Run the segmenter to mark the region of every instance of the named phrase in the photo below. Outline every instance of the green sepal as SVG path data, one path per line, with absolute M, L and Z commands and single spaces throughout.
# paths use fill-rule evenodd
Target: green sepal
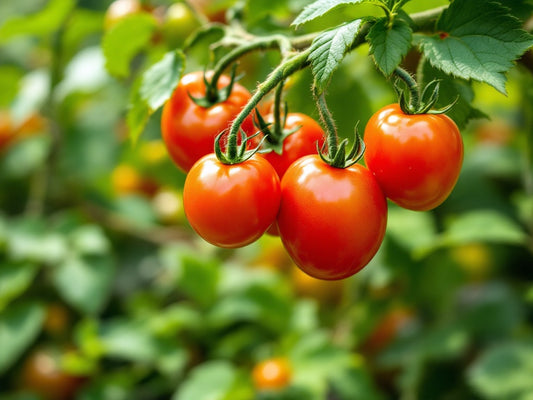
M 255 154 L 256 154 L 265 140 L 265 137 L 263 137 L 257 147 L 247 151 L 247 142 L 261 133 L 260 131 L 248 137 L 244 131 L 240 128 L 241 142 L 239 145 L 237 142 L 237 136 L 229 136 L 225 152 L 222 151 L 220 142 L 225 134 L 227 134 L 227 129 L 216 136 L 214 149 L 217 159 L 224 164 L 232 165 L 244 162 L 251 158 Z
M 346 149 L 348 145 L 348 139 L 343 139 L 334 152 L 331 152 L 329 148 L 326 153 L 326 141 L 320 149 L 317 142 L 316 146 L 318 154 L 323 161 L 329 165 L 336 168 L 347 168 L 355 164 L 360 160 L 364 153 L 366 148 L 365 144 L 358 132 L 358 123 L 354 130 L 354 143 L 348 154 L 346 154 Z
M 417 99 L 413 99 L 413 95 L 405 82 L 401 79 L 395 79 L 394 88 L 398 97 L 398 102 L 402 111 L 406 114 L 410 115 L 427 114 L 442 114 L 447 112 L 454 106 L 458 99 L 457 98 L 451 103 L 439 109 L 434 110 L 433 108 L 438 100 L 440 85 L 439 80 L 433 80 L 426 85 Z M 400 85 L 400 81 L 406 86 L 402 88 Z
M 221 103 L 227 100 L 231 94 L 233 87 L 235 83 L 240 77 L 236 77 L 237 63 L 232 66 L 230 77 L 230 83 L 226 86 L 220 89 L 216 88 L 218 83 L 213 80 L 209 81 L 206 76 L 206 72 L 204 72 L 203 80 L 206 88 L 206 92 L 205 96 L 199 97 L 195 97 L 188 93 L 189 98 L 196 104 L 201 107 L 206 108 L 211 107 L 216 104 Z
M 281 156 L 283 149 L 283 143 L 286 138 L 300 129 L 302 125 L 299 125 L 292 129 L 288 130 L 282 128 L 276 127 L 274 123 L 267 123 L 261 114 L 257 108 L 253 119 L 254 125 L 264 134 L 264 141 L 260 153 L 266 154 L 273 151 Z M 282 120 L 283 128 L 285 125 L 288 113 L 288 109 L 287 104 L 285 104 L 284 113 Z M 282 133 L 275 133 L 279 131 Z

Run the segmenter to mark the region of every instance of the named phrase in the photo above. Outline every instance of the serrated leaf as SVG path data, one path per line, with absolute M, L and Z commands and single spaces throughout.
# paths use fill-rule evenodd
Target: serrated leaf
M 419 44 L 426 58 L 430 60 L 431 64 L 448 74 L 468 80 L 472 79 L 489 84 L 502 93 L 506 93 L 505 85 L 506 81 L 505 72 L 512 68 L 513 62 L 533 44 L 533 36 L 522 30 L 519 20 L 508 14 L 507 9 L 498 3 L 479 0 L 455 0 L 441 15 L 435 28 L 440 32 L 434 35 L 421 37 Z
M 318 0 L 306 6 L 300 14 L 294 20 L 291 25 L 296 26 L 306 23 L 324 15 L 335 8 L 342 5 L 350 5 L 364 3 L 374 3 L 377 1 L 367 0 Z
M 330 79 L 332 74 L 344 57 L 345 53 L 349 50 L 355 39 L 364 21 L 363 19 L 357 19 L 349 23 L 345 24 L 338 27 L 324 32 L 314 39 L 311 45 L 309 59 L 312 64 L 312 69 L 316 84 L 319 89 L 325 88 Z
M 435 109 L 443 108 L 455 101 L 455 103 L 450 110 L 445 113 L 454 120 L 459 129 L 463 129 L 471 119 L 477 119 L 488 118 L 484 113 L 473 106 L 474 94 L 471 83 L 459 78 L 454 78 L 433 67 L 429 61 L 425 60 L 420 65 L 420 71 L 423 78 L 422 84 L 425 85 L 434 80 L 439 80 L 439 96 L 437 101 L 434 106 Z
M 164 104 L 169 99 L 179 82 L 184 68 L 185 60 L 185 56 L 182 51 L 178 50 L 166 54 L 162 59 L 147 70 L 143 75 L 142 82 L 139 90 L 142 98 L 148 104 L 152 111 L 156 110 Z
M 110 256 L 71 256 L 56 267 L 53 277 L 54 283 L 59 293 L 69 304 L 83 313 L 94 314 L 100 311 L 107 300 L 110 292 L 115 270 L 114 262 Z
M 400 19 L 396 18 L 391 26 L 388 26 L 388 18 L 382 18 L 377 21 L 372 26 L 367 36 L 370 46 L 370 54 L 373 54 L 375 62 L 380 70 L 388 77 L 400 63 L 403 58 L 407 53 L 411 46 L 412 35 L 412 31 L 408 23 Z
M 24 350 L 29 346 L 39 333 L 44 320 L 45 314 L 44 309 L 39 305 L 35 303 L 25 303 L 11 307 L 0 314 L 0 340 L 2 351 L 0 351 L 0 373 L 2 373 L 13 364 Z
M 47 35 L 56 31 L 61 25 L 75 6 L 75 0 L 51 0 L 44 9 L 34 14 L 26 16 L 17 16 L 10 19 L 0 27 L 0 43 L 8 40 L 15 36 L 24 35 Z
M 130 72 L 130 63 L 134 56 L 138 54 L 151 40 L 153 32 L 156 27 L 156 21 L 151 15 L 144 13 L 141 13 L 129 16 L 120 21 L 110 30 L 105 35 L 103 39 L 102 46 L 106 60 L 106 67 L 110 74 L 119 77 L 127 77 Z

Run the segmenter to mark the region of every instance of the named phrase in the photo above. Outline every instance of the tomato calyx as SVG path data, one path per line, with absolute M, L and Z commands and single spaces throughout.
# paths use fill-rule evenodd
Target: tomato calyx
M 443 114 L 450 110 L 456 102 L 457 99 L 450 104 L 440 109 L 433 109 L 438 99 L 440 84 L 440 80 L 433 80 L 426 85 L 421 92 L 419 86 L 415 79 L 408 72 L 398 66 L 393 73 L 398 77 L 394 84 L 394 88 L 398 97 L 398 102 L 402 111 L 407 115 L 428 114 Z M 404 87 L 400 86 L 403 81 Z
M 288 109 L 285 104 L 283 115 L 279 123 L 274 122 L 272 123 L 267 123 L 256 107 L 254 119 L 254 124 L 264 136 L 264 141 L 260 151 L 262 153 L 274 152 L 281 155 L 283 151 L 283 143 L 286 138 L 300 129 L 302 125 L 300 125 L 288 130 L 283 128 L 286 124 Z
M 241 137 L 241 142 L 238 144 L 238 135 L 228 134 L 228 130 L 225 130 L 216 136 L 214 149 L 216 157 L 221 163 L 231 165 L 244 162 L 251 158 L 260 148 L 265 138 L 263 138 L 257 147 L 247 150 L 248 141 L 256 137 L 261 132 L 257 132 L 249 137 L 242 129 L 238 129 Z M 222 151 L 221 141 L 226 138 L 227 137 L 226 151 Z
M 188 93 L 189 98 L 197 105 L 204 108 L 208 108 L 218 103 L 221 103 L 227 100 L 231 95 L 234 85 L 239 79 L 240 77 L 236 76 L 236 70 L 237 66 L 235 63 L 232 67 L 230 77 L 230 83 L 226 86 L 222 88 L 218 89 L 218 79 L 219 75 L 214 74 L 210 81 L 207 77 L 205 71 L 203 78 L 205 84 L 206 90 L 205 96 L 195 97 Z
M 319 92 L 315 86 L 314 91 L 318 110 L 326 131 L 327 139 L 322 146 L 316 145 L 318 154 L 324 163 L 336 168 L 347 168 L 357 163 L 363 155 L 365 150 L 365 144 L 358 133 L 358 124 L 356 124 L 354 131 L 355 135 L 354 144 L 347 154 L 348 139 L 344 139 L 339 143 L 336 127 L 332 116 L 326 103 L 324 91 Z

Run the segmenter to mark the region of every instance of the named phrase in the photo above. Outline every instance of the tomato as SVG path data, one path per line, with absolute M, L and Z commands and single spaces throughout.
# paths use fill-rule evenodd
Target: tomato
M 408 209 L 422 211 L 433 209 L 442 203 L 448 196 L 454 187 L 460 173 L 463 157 L 463 142 L 458 128 L 450 118 L 443 114 L 428 114 L 412 115 L 404 114 L 397 103 L 383 108 L 373 115 L 366 125 L 364 139 L 366 145 L 365 160 L 368 168 L 372 171 L 386 196 L 398 205 Z
M 138 170 L 131 165 L 125 164 L 118 164 L 113 170 L 111 176 L 111 181 L 114 192 L 118 195 L 127 195 L 134 194 L 145 195 L 149 197 L 153 196 L 156 192 L 158 188 L 158 184 L 149 178 L 142 176 Z
M 229 127 L 234 119 L 251 97 L 250 92 L 245 88 L 237 83 L 234 84 L 232 92 L 227 100 L 206 108 L 198 105 L 188 96 L 200 97 L 205 95 L 206 90 L 203 76 L 203 72 L 193 72 L 183 76 L 173 94 L 164 106 L 161 121 L 162 136 L 170 156 L 176 165 L 184 171 L 188 171 L 196 161 L 205 155 L 214 152 L 214 140 L 217 135 Z M 249 135 L 255 132 L 252 117 L 248 116 L 242 125 L 243 130 Z M 218 82 L 218 88 L 226 87 L 230 82 L 230 77 L 223 75 Z
M 305 273 L 293 263 L 290 276 L 292 285 L 296 294 L 303 297 L 313 298 L 322 303 L 332 304 L 336 304 L 341 301 L 344 290 L 344 281 L 340 280 L 327 281 L 315 278 Z
M 281 182 L 281 203 L 277 222 L 282 242 L 295 264 L 312 277 L 327 280 L 343 279 L 350 276 L 362 269 L 376 253 L 384 237 L 387 218 L 387 202 L 371 172 L 363 166 L 356 164 L 346 168 L 335 168 L 323 162 L 318 155 L 308 155 L 296 161 L 288 168 Z
M 392 343 L 397 338 L 401 336 L 411 329 L 416 322 L 416 315 L 413 309 L 403 306 L 396 306 L 386 313 L 374 328 L 363 344 L 363 349 L 366 353 L 373 354 L 380 352 Z
M 43 330 L 47 333 L 52 336 L 60 336 L 65 334 L 70 327 L 70 320 L 71 318 L 68 309 L 63 305 L 59 303 L 52 303 L 47 306 L 46 315 L 43 326 Z
M 277 390 L 282 389 L 289 385 L 291 378 L 291 369 L 288 360 L 285 358 L 280 357 L 265 360 L 255 365 L 252 371 L 252 376 L 255 388 L 259 390 Z
M 279 154 L 274 151 L 268 153 L 262 154 L 273 166 L 281 178 L 289 166 L 298 159 L 306 155 L 313 154 L 317 152 L 316 144 L 322 145 L 324 141 L 324 132 L 319 124 L 309 116 L 299 113 L 288 113 L 284 129 L 288 131 L 300 127 L 297 131 L 287 136 L 283 142 L 282 152 Z M 273 122 L 275 117 L 271 114 L 265 118 L 265 122 Z
M 190 4 L 199 12 L 206 16 L 211 22 L 216 22 L 226 23 L 225 15 L 226 11 L 223 6 L 228 3 L 227 2 L 215 0 L 190 0 Z
M 110 5 L 106 11 L 104 19 L 104 29 L 107 30 L 111 29 L 114 26 L 121 20 L 128 16 L 139 13 L 144 11 L 141 2 L 138 0 L 114 0 Z
M 32 392 L 47 400 L 67 400 L 74 399 L 75 393 L 79 390 L 86 378 L 72 375 L 61 369 L 60 360 L 61 352 L 46 348 L 41 348 L 33 352 L 25 361 L 21 373 L 21 384 L 24 389 Z
M 200 26 L 200 24 L 193 11 L 189 6 L 183 3 L 176 3 L 169 6 L 165 13 L 162 29 L 166 39 L 174 46 L 182 45 L 187 37 L 196 29 Z
M 278 176 L 272 166 L 264 159 L 255 155 L 251 158 L 239 164 L 227 165 L 220 162 L 214 154 L 209 154 L 198 161 L 189 172 L 186 178 L 183 195 L 185 213 L 192 227 L 203 239 L 217 246 L 231 248 L 241 247 L 251 243 L 259 238 L 273 222 L 279 209 L 280 197 L 280 185 Z

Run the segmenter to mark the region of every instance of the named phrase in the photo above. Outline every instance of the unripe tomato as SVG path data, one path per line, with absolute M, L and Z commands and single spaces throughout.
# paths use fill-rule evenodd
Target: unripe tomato
M 176 46 L 183 44 L 186 38 L 196 29 L 200 26 L 200 23 L 189 6 L 183 3 L 174 3 L 166 10 L 162 27 L 165 38 L 171 45 Z
M 324 131 L 318 123 L 310 117 L 301 113 L 289 113 L 286 120 L 284 130 L 289 131 L 298 127 L 299 129 L 285 138 L 283 145 L 281 155 L 273 151 L 261 155 L 273 165 L 281 179 L 289 166 L 298 159 L 306 155 L 317 153 L 317 142 L 320 149 L 324 141 Z M 266 115 L 265 121 L 271 123 L 275 120 L 273 114 Z
M 72 400 L 84 381 L 83 377 L 72 375 L 62 370 L 60 363 L 61 352 L 45 348 L 41 348 L 32 353 L 25 361 L 22 368 L 20 380 L 23 388 L 37 394 L 46 400 Z
M 114 26 L 121 20 L 128 16 L 139 13 L 144 11 L 141 2 L 138 0 L 114 0 L 110 5 L 106 11 L 104 19 L 104 29 L 107 30 L 111 29 Z
M 138 194 L 150 197 L 154 195 L 158 188 L 157 183 L 141 175 L 136 168 L 131 165 L 125 164 L 119 164 L 113 169 L 111 176 L 112 184 L 114 192 L 119 195 L 123 195 Z
M 387 218 L 387 205 L 386 200 L 372 173 L 361 165 L 356 164 L 346 168 L 335 168 L 323 162 L 318 155 L 308 155 L 294 162 L 287 170 L 281 181 L 281 203 L 277 221 L 282 242 L 296 265 L 308 274 L 318 279 L 331 280 L 341 279 L 351 276 L 366 266 L 378 250 L 384 237 Z
M 255 388 L 258 390 L 279 390 L 284 388 L 289 385 L 291 378 L 291 369 L 288 360 L 285 358 L 271 358 L 263 361 L 255 365 L 252 372 L 252 376 Z
M 401 207 L 419 211 L 429 210 L 438 206 L 448 197 L 456 183 L 461 169 L 463 157 L 463 142 L 458 128 L 450 118 L 443 114 L 431 114 L 409 115 L 404 113 L 397 103 L 385 107 L 374 114 L 366 125 L 364 136 L 366 150 L 364 158 L 368 167 L 373 173 L 386 196 Z
M 251 97 L 250 92 L 245 88 L 237 83 L 234 84 L 232 92 L 227 100 L 206 108 L 196 104 L 189 96 L 198 97 L 206 96 L 206 89 L 204 81 L 203 72 L 198 71 L 187 74 L 183 76 L 171 97 L 164 106 L 161 121 L 162 136 L 170 156 L 176 165 L 184 171 L 188 171 L 201 157 L 214 151 L 214 141 L 217 135 L 229 127 L 231 123 Z M 243 130 L 251 136 L 255 131 L 253 124 L 252 117 L 248 116 L 242 125 Z M 218 88 L 226 87 L 230 82 L 230 77 L 223 75 L 218 82 Z M 208 78 L 213 74 L 208 73 Z
M 214 154 L 209 154 L 198 161 L 189 172 L 186 178 L 183 195 L 185 214 L 192 227 L 203 239 L 216 246 L 230 248 L 242 247 L 255 241 L 262 235 L 273 222 L 279 209 L 280 195 L 279 179 L 273 167 L 264 159 L 256 155 L 244 162 L 231 165 L 222 164 Z

